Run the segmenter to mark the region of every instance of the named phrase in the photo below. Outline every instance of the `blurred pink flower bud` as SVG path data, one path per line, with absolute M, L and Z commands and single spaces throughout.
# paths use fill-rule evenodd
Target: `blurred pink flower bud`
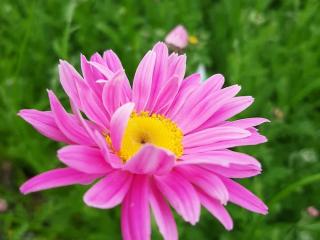
M 165 41 L 168 45 L 173 45 L 171 46 L 176 47 L 182 49 L 186 48 L 188 44 L 188 34 L 186 29 L 182 25 L 178 25 L 166 36 Z
M 8 206 L 7 201 L 4 199 L 0 198 L 0 213 L 3 212 L 5 212 L 7 210 Z
M 320 214 L 318 209 L 317 209 L 313 206 L 309 206 L 307 209 L 308 214 L 312 217 L 318 217 L 319 215 Z

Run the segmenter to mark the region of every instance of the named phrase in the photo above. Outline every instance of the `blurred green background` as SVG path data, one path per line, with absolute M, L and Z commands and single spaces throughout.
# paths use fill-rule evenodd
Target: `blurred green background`
M 56 156 L 58 144 L 43 137 L 16 115 L 20 108 L 48 109 L 47 88 L 55 90 L 63 101 L 67 100 L 58 82 L 57 65 L 59 58 L 66 59 L 79 68 L 79 52 L 88 56 L 97 51 L 101 52 L 110 48 L 119 54 L 128 75 L 132 77 L 139 60 L 155 42 L 163 39 L 167 32 L 180 23 L 199 39 L 199 43 L 188 47 L 188 73 L 195 71 L 200 63 L 206 66 L 208 74 L 221 73 L 226 75 L 227 85 L 238 83 L 242 86 L 241 94 L 255 96 L 255 104 L 239 116 L 261 116 L 269 118 L 273 123 L 261 127 L 260 131 L 269 138 L 269 142 L 262 145 L 237 149 L 255 155 L 264 165 L 263 175 L 241 182 L 263 199 L 270 207 L 268 216 L 260 216 L 231 205 L 227 207 L 235 221 L 234 231 L 228 232 L 203 209 L 200 222 L 194 228 L 176 216 L 181 239 L 191 240 L 214 239 L 231 240 L 264 239 L 300 239 L 305 240 L 320 239 L 320 217 L 310 216 L 306 210 L 310 205 L 320 209 L 320 161 L 320 4 L 318 0 L 275 0 L 257 1 L 209 0 L 197 1 L 141 0 L 109 1 L 1 0 L 0 5 L 0 192 L 0 201 L 6 200 L 8 207 L 0 212 L 0 240 L 16 239 L 20 240 L 79 240 L 120 239 L 119 208 L 106 211 L 89 208 L 82 201 L 82 195 L 87 187 L 74 186 L 23 196 L 18 191 L 19 185 L 28 178 L 41 172 L 59 166 Z M 153 239 L 162 239 L 153 222 Z

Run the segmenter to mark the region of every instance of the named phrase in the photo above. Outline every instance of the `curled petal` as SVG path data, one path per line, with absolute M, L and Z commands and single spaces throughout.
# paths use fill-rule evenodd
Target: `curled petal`
M 70 185 L 79 184 L 85 185 L 89 184 L 97 178 L 101 176 L 96 174 L 88 174 L 69 168 L 59 168 L 61 169 L 56 169 L 45 172 L 38 175 L 32 178 L 27 181 L 20 187 L 20 191 L 24 194 L 26 194 L 47 189 L 59 187 Z
M 123 105 L 115 111 L 115 112 L 112 116 L 110 126 L 110 135 L 112 143 L 113 146 L 116 151 L 120 150 L 122 138 L 124 133 L 127 126 L 128 121 L 133 110 L 135 106 L 135 104 L 131 102 L 128 103 Z
M 172 167 L 174 166 L 175 160 L 175 155 L 168 150 L 157 147 L 150 144 L 146 144 L 125 164 L 124 169 L 136 174 L 151 174 L 162 175 L 166 174 L 171 171 Z
M 84 196 L 84 201 L 87 205 L 98 208 L 112 208 L 120 204 L 126 195 L 130 187 L 132 180 L 132 175 L 127 173 L 123 171 L 114 171 L 102 179 L 87 191 Z

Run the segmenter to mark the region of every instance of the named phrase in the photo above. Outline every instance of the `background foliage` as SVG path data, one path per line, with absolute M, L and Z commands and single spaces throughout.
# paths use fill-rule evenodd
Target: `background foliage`
M 265 170 L 262 175 L 243 182 L 269 204 L 270 212 L 265 218 L 233 206 L 227 206 L 235 220 L 235 230 L 227 233 L 220 224 L 205 211 L 202 212 L 201 220 L 195 228 L 176 217 L 181 239 L 264 239 L 297 239 L 308 240 L 320 238 L 320 217 L 310 217 L 305 209 L 312 204 L 320 209 L 319 197 L 320 165 L 319 161 L 320 123 L 320 3 L 316 0 L 283 0 L 249 1 L 215 0 L 191 1 L 148 0 L 102 1 L 84 0 L 80 1 L 2 0 L 0 4 L 0 150 L 0 197 L 8 202 L 8 209 L 0 214 L 0 240 L 15 239 L 58 240 L 83 239 L 93 240 L 106 239 L 120 239 L 119 218 L 119 209 L 104 211 L 84 206 L 81 197 L 86 188 L 80 187 L 69 187 L 23 196 L 18 192 L 19 185 L 29 177 L 59 165 L 55 153 L 59 145 L 43 137 L 15 115 L 20 108 L 49 109 L 45 88 L 54 89 L 62 99 L 67 100 L 58 83 L 57 68 L 58 58 L 65 59 L 79 67 L 79 52 L 87 55 L 110 48 L 119 54 L 128 74 L 132 77 L 140 57 L 157 41 L 163 39 L 166 33 L 178 23 L 184 24 L 190 32 L 199 38 L 199 44 L 188 48 L 188 68 L 191 73 L 201 63 L 206 65 L 208 73 L 222 72 L 226 77 L 228 85 L 236 83 L 242 85 L 242 95 L 253 95 L 256 100 L 254 105 L 241 116 L 265 116 L 273 121 L 260 129 L 269 139 L 268 144 L 238 149 L 252 154 L 261 160 Z M 153 239 L 161 239 L 155 225 L 153 225 Z

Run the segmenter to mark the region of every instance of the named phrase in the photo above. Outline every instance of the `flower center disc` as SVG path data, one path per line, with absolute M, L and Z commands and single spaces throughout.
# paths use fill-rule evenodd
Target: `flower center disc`
M 119 157 L 123 159 L 124 162 L 128 160 L 136 153 L 137 153 L 142 146 L 147 143 L 153 144 L 153 145 L 167 149 L 174 153 L 177 157 L 181 157 L 183 152 L 183 147 L 182 142 L 183 134 L 176 124 L 169 119 L 159 114 L 153 114 L 151 115 L 147 112 L 142 112 L 138 114 L 133 112 L 130 118 L 122 140 L 120 151 L 117 153 Z

